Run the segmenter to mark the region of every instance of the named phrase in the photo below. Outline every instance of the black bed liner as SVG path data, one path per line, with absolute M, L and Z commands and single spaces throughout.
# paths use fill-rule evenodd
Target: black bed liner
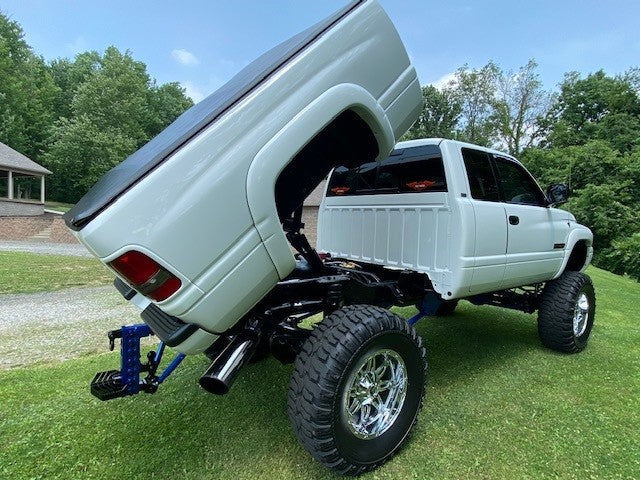
M 159 134 L 103 176 L 76 205 L 63 216 L 68 227 L 76 231 L 80 230 L 116 199 L 199 132 L 208 126 L 263 82 L 271 75 L 366 0 L 353 0 L 346 6 L 329 17 L 268 51 L 242 70 L 227 83 L 204 100 L 190 108 Z

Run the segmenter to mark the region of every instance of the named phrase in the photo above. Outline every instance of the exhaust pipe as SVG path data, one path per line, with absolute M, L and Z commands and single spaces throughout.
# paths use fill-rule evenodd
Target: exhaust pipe
M 242 368 L 254 354 L 259 342 L 259 336 L 253 335 L 240 334 L 231 340 L 226 347 L 222 349 L 202 376 L 199 381 L 201 387 L 211 393 L 218 395 L 223 395 L 227 393 Z

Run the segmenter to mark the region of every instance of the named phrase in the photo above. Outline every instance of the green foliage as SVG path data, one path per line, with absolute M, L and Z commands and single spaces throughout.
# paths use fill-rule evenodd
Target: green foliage
M 612 244 L 613 240 L 625 237 L 629 231 L 640 231 L 640 219 L 634 206 L 630 195 L 625 185 L 605 184 L 596 185 L 590 184 L 576 192 L 575 196 L 566 206 L 576 217 L 578 221 L 590 227 L 594 233 L 594 245 L 596 262 L 608 268 L 611 267 L 606 264 L 606 252 Z
M 0 141 L 35 160 L 46 146 L 54 118 L 53 107 L 58 90 L 43 60 L 34 54 L 23 38 L 24 34 L 20 26 L 0 13 Z
M 451 138 L 455 136 L 455 130 L 461 115 L 462 106 L 459 100 L 458 96 L 452 88 L 444 88 L 440 90 L 431 85 L 427 85 L 422 88 L 424 103 L 423 108 L 418 119 L 406 134 L 404 139 L 431 138 Z
M 571 211 L 579 222 L 591 228 L 594 234 L 595 264 L 619 273 L 629 273 L 620 267 L 620 259 L 629 252 L 633 245 L 625 246 L 626 250 L 622 257 L 616 254 L 617 247 L 623 244 L 619 240 L 626 239 L 630 232 L 640 231 L 640 152 L 622 154 L 611 146 L 611 142 L 600 140 L 592 140 L 584 145 L 561 148 L 543 149 L 537 148 L 525 150 L 521 159 L 543 186 L 547 186 L 553 183 L 569 183 L 573 191 L 571 199 L 564 207 Z
M 493 61 L 478 69 L 465 66 L 457 70 L 453 79 L 445 86 L 439 89 L 431 85 L 423 87 L 424 106 L 419 118 L 403 139 L 433 137 L 453 138 L 485 146 L 494 146 L 506 149 L 510 154 L 518 155 L 523 149 L 536 145 L 544 131 L 540 120 L 547 115 L 552 96 L 544 90 L 536 72 L 537 62 L 531 60 L 516 72 L 503 72 Z
M 99 67 L 100 61 L 100 56 L 96 51 L 91 51 L 78 54 L 73 61 L 65 58 L 55 60 L 50 63 L 49 70 L 55 83 L 58 87 L 58 93 L 55 104 L 55 113 L 57 118 L 70 118 L 72 114 L 71 104 L 78 89 L 88 78 L 96 72 Z
M 536 71 L 538 65 L 533 59 L 516 72 L 506 72 L 498 71 L 497 80 L 497 93 L 493 101 L 493 113 L 492 117 L 496 132 L 497 145 L 503 147 L 512 155 L 518 156 L 523 149 L 535 145 L 540 139 L 543 133 L 541 119 L 546 116 L 551 105 L 552 95 L 542 89 L 542 84 Z
M 97 179 L 162 130 L 193 103 L 177 83 L 170 83 L 158 86 L 149 76 L 144 63 L 134 60 L 129 52 L 123 53 L 111 46 L 101 55 L 95 51 L 81 53 L 72 60 L 64 58 L 55 60 L 48 65 L 34 53 L 24 39 L 21 27 L 0 13 L 0 141 L 48 167 L 54 174 L 48 178 L 47 198 L 54 200 L 74 202 L 81 198 Z
M 465 65 L 456 72 L 453 86 L 462 111 L 461 122 L 457 134 L 457 139 L 480 145 L 491 146 L 496 133 L 493 107 L 496 101 L 496 83 L 501 72 L 498 66 L 490 61 L 483 67 L 479 69 L 471 69 Z
M 54 128 L 51 147 L 43 158 L 43 163 L 56 174 L 49 178 L 49 191 L 56 193 L 51 197 L 71 203 L 77 202 L 84 194 L 102 175 L 122 161 L 125 157 L 136 149 L 136 140 L 121 130 L 110 126 L 99 126 L 87 115 L 74 116 L 71 120 L 64 118 L 59 121 Z
M 71 103 L 72 117 L 88 117 L 98 129 L 114 131 L 131 139 L 135 145 L 140 145 L 148 139 L 145 129 L 149 114 L 147 93 L 150 87 L 150 79 L 146 71 L 146 67 L 142 62 L 136 61 L 132 58 L 129 52 L 121 53 L 114 47 L 108 47 L 104 54 L 99 61 L 98 68 L 91 73 L 77 89 Z
M 566 158 L 566 152 L 562 149 L 552 149 L 528 148 L 522 152 L 519 159 L 532 174 L 543 188 L 555 183 L 569 183 L 569 179 L 570 164 Z
M 49 180 L 49 198 L 72 203 L 78 201 L 101 176 L 158 133 L 192 104 L 178 84 L 173 83 L 157 86 L 147 73 L 144 63 L 134 60 L 129 52 L 122 53 L 114 47 L 109 47 L 102 56 L 93 51 L 78 55 L 74 62 L 64 59 L 53 62 L 51 68 L 55 80 L 60 89 L 56 105 L 57 111 L 61 116 L 53 128 L 50 146 L 43 158 L 43 164 L 56 174 Z
M 145 128 L 146 133 L 150 138 L 155 136 L 187 109 L 193 105 L 191 99 L 186 96 L 184 88 L 174 81 L 160 86 L 152 85 L 147 94 L 147 100 L 149 111 Z
M 611 142 L 612 146 L 623 152 L 629 151 L 636 145 L 640 144 L 640 136 L 638 132 L 640 128 L 640 98 L 632 83 L 633 75 L 618 77 L 609 77 L 601 70 L 583 78 L 576 72 L 568 73 L 561 85 L 558 100 L 548 117 L 548 144 L 555 147 L 563 147 L 584 144 L 593 139 L 600 139 Z
M 606 263 L 613 272 L 620 274 L 626 274 L 635 279 L 640 281 L 640 231 L 632 235 L 612 241 L 612 248 L 606 253 Z

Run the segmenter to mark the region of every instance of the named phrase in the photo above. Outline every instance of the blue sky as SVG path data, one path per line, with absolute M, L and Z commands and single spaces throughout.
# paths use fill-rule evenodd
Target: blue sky
M 76 53 L 87 50 L 103 51 L 109 45 L 130 50 L 135 58 L 147 64 L 149 74 L 161 83 L 175 81 L 181 82 L 196 101 L 217 88 L 258 55 L 346 4 L 347 0 L 212 0 L 208 1 L 122 0 L 98 1 L 70 0 L 0 0 L 0 11 L 22 24 L 29 44 L 48 60 L 60 57 L 73 57 Z M 620 73 L 632 66 L 640 66 L 640 2 L 636 0 L 588 0 L 470 1 L 380 0 L 397 27 L 415 64 L 422 83 L 439 83 L 464 63 L 477 68 L 491 59 L 506 70 L 516 69 L 534 57 L 538 63 L 540 76 L 547 88 L 554 88 L 562 79 L 565 72 L 573 70 L 586 73 L 602 68 L 609 73 Z

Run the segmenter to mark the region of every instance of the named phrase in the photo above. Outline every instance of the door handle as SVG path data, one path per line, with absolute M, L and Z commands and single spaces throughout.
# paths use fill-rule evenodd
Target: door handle
M 510 215 L 508 218 L 510 224 L 513 225 L 518 225 L 519 223 L 519 217 L 514 215 Z

